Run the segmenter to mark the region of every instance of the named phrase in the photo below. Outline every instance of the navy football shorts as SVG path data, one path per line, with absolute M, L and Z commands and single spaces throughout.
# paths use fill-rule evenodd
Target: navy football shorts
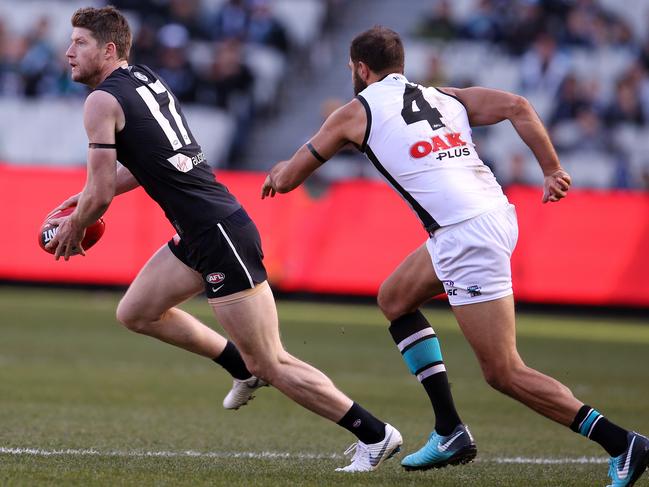
M 176 236 L 168 242 L 169 248 L 179 260 L 202 275 L 206 292 L 208 298 L 218 298 L 253 288 L 267 279 L 267 275 L 263 262 L 263 254 L 260 236 L 255 224 L 242 207 L 234 213 L 203 233 L 190 245 Z

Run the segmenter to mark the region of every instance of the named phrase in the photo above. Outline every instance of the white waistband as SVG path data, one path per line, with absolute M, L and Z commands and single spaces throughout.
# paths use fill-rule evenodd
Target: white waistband
M 516 208 L 512 203 L 507 202 L 486 211 L 475 216 L 462 221 L 441 227 L 435 231 L 431 237 L 438 236 L 448 231 L 462 226 L 476 220 L 496 212 L 504 210 L 511 208 Z

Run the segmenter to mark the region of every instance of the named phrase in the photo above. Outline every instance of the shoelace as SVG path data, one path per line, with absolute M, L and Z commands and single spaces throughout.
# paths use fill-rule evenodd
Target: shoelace
M 347 456 L 354 452 L 354 453 L 351 459 L 351 463 L 354 463 L 358 458 L 362 456 L 363 452 L 368 448 L 359 441 L 357 441 L 349 446 L 345 451 L 343 455 Z
M 358 442 L 354 442 L 345 450 L 344 455 L 346 456 L 350 454 L 355 450 L 357 449 L 357 446 Z
M 608 475 L 614 482 L 616 476 L 618 459 L 622 458 L 620 457 L 609 458 L 609 464 Z M 607 485 L 607 487 L 613 487 L 613 484 L 609 484 L 611 485 Z

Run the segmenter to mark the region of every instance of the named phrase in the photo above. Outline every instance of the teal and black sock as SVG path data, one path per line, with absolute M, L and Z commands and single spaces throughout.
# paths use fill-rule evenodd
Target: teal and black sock
M 438 339 L 434 331 L 422 313 L 418 310 L 412 313 L 406 314 L 391 322 L 389 331 L 411 373 L 415 375 L 426 391 L 433 407 L 436 421 L 435 426 L 436 432 L 443 436 L 450 434 L 461 421 L 454 404 Z
M 595 409 L 587 405 L 583 405 L 578 412 L 570 428 L 574 431 L 600 444 L 612 457 L 616 457 L 622 454 L 627 448 L 627 431 L 609 421 Z
M 337 424 L 348 430 L 353 434 L 361 441 L 366 444 L 376 443 L 384 439 L 385 435 L 385 424 L 359 405 L 355 401 L 349 410 Z
M 219 356 L 213 359 L 213 361 L 220 365 L 236 379 L 243 380 L 250 378 L 252 375 L 248 370 L 238 350 L 232 341 L 228 341 L 225 348 Z

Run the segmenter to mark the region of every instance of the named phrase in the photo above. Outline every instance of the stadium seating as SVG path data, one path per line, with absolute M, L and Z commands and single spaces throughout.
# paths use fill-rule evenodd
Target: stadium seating
M 406 31 L 402 31 L 406 44 L 406 73 L 411 80 L 419 82 L 439 81 L 458 86 L 474 84 L 522 93 L 530 100 L 541 117 L 551 127 L 554 140 L 561 141 L 563 134 L 555 132 L 571 125 L 552 120 L 560 101 L 547 85 L 537 88 L 526 86 L 524 69 L 532 48 L 522 54 L 512 54 L 504 44 L 493 39 L 473 38 L 461 29 L 481 10 L 479 0 L 456 0 L 449 3 L 452 21 L 458 28 L 458 34 L 451 40 L 419 38 Z M 309 50 L 317 48 L 334 4 L 331 0 L 267 0 L 272 13 L 285 29 L 291 48 L 289 55 L 264 45 L 246 43 L 243 52 L 244 62 L 251 71 L 254 79 L 250 95 L 256 118 L 271 117 L 281 111 L 291 111 L 299 100 L 285 103 L 284 86 L 288 76 L 301 75 L 299 63 L 313 55 Z M 84 164 L 84 148 L 74 147 L 83 140 L 73 102 L 63 102 L 49 95 L 36 101 L 16 99 L 11 92 L 3 97 L 0 91 L 1 106 L 9 113 L 23 112 L 33 118 L 33 123 L 14 126 L 6 119 L 2 122 L 5 132 L 0 139 L 0 158 L 18 163 Z M 630 0 L 621 10 L 615 0 L 596 0 L 590 9 L 599 12 L 611 12 L 631 29 L 633 37 L 627 44 L 600 38 L 595 46 L 559 43 L 558 51 L 566 72 L 576 77 L 581 88 L 591 85 L 594 106 L 599 116 L 604 116 L 607 106 L 615 103 L 616 87 L 628 74 L 638 56 L 637 47 L 649 34 L 645 20 L 649 9 L 648 0 Z M 649 157 L 646 150 L 649 131 L 647 123 L 631 126 L 623 123 L 605 127 L 607 137 L 611 138 L 610 150 L 593 155 L 587 151 L 559 147 L 560 156 L 573 171 L 576 186 L 645 188 L 649 179 Z M 69 13 L 89 2 L 80 0 L 24 0 L 0 3 L 0 19 L 12 35 L 25 35 L 43 14 L 48 18 L 47 40 L 58 55 L 65 47 L 69 34 Z M 527 184 L 538 184 L 540 180 L 534 159 L 507 123 L 493 128 L 476 131 L 475 138 L 484 156 L 504 184 L 514 181 Z M 195 132 L 209 134 L 207 151 L 210 162 L 218 166 L 228 166 L 232 137 L 241 138 L 241 131 L 249 132 L 255 129 L 248 119 L 241 119 L 237 114 L 212 107 L 192 110 L 198 113 Z M 192 67 L 199 73 L 207 70 L 215 54 L 214 41 L 204 38 L 192 38 L 186 51 Z M 649 81 L 645 68 L 641 82 L 639 103 L 644 106 L 645 118 L 649 118 Z M 200 11 L 207 17 L 216 14 L 228 0 L 200 0 Z M 49 134 L 60 119 L 70 121 L 65 145 Z M 331 169 L 324 179 L 333 180 L 359 175 L 356 166 L 347 171 Z M 422 2 L 410 15 L 413 23 L 419 20 L 435 3 Z M 441 71 L 435 79 L 431 77 L 431 58 L 437 58 Z M 512 162 L 514 158 L 523 159 L 523 167 L 512 177 Z M 142 20 L 135 14 L 128 15 L 136 33 Z M 37 133 L 42 143 L 38 152 L 29 142 Z M 497 1 L 484 1 L 494 8 L 500 8 Z M 269 161 L 259 161 L 259 169 L 264 170 Z M 525 2 L 512 2 L 512 9 L 519 8 Z M 84 92 L 78 92 L 71 98 L 78 99 Z M 255 126 L 261 131 L 266 120 Z M 605 37 L 611 33 L 604 31 L 597 34 Z M 95 0 L 92 4 L 103 5 L 103 1 Z M 341 38 L 335 42 L 349 42 Z
M 82 89 L 64 101 L 59 95 L 27 100 L 12 93 L 3 93 L 0 81 L 0 106 L 3 114 L 21 115 L 21 119 L 30 120 L 30 124 L 14 124 L 15 118 L 4 116 L 0 123 L 3 132 L 0 138 L 0 159 L 20 164 L 76 165 L 85 163 L 85 140 L 80 117 Z M 45 41 L 61 60 L 70 35 L 70 15 L 78 8 L 89 5 L 102 6 L 104 1 L 62 0 L 25 0 L 20 2 L 0 3 L 0 22 L 8 27 L 7 31 L 13 36 L 28 36 L 38 19 L 46 17 L 48 24 Z M 246 43 L 244 50 L 244 62 L 252 72 L 254 80 L 251 94 L 254 110 L 261 113 L 274 111 L 281 96 L 281 85 L 287 74 L 287 59 L 283 53 L 260 44 Z M 211 164 L 217 167 L 227 163 L 236 130 L 247 130 L 235 115 L 218 108 L 183 103 L 192 127 L 201 142 Z M 272 13 L 285 28 L 291 48 L 304 55 L 320 34 L 326 13 L 326 4 L 319 0 L 274 0 L 269 3 Z M 214 56 L 214 43 L 204 39 L 191 39 L 187 51 L 191 66 L 198 72 L 206 71 Z M 205 16 L 213 15 L 224 4 L 226 0 L 203 0 L 200 5 Z M 142 21 L 137 14 L 125 11 L 136 36 Z M 64 135 L 59 133 L 62 119 L 68 129 Z M 42 142 L 37 145 L 28 143 L 38 138 Z

